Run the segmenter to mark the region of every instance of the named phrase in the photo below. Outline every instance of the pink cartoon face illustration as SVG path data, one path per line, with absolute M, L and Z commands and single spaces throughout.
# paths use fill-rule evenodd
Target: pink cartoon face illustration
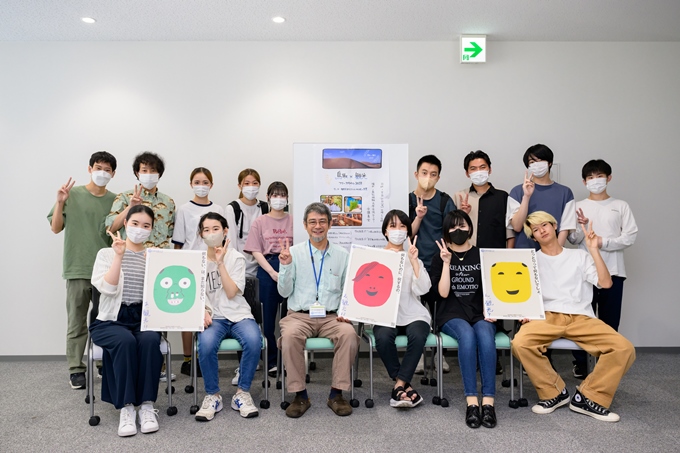
M 360 304 L 370 307 L 377 307 L 383 305 L 388 299 L 390 295 L 393 283 L 393 278 L 392 271 L 386 266 L 375 261 L 363 265 L 359 268 L 355 277 L 353 280 L 354 284 L 354 297 Z

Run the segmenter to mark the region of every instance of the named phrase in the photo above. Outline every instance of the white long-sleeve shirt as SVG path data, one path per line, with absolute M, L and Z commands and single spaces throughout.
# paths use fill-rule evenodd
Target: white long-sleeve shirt
M 400 294 L 400 298 L 396 326 L 404 326 L 419 320 L 430 323 L 431 319 L 429 311 L 421 302 L 420 297 L 428 292 L 431 286 L 431 281 L 422 261 L 418 259 L 419 271 L 419 276 L 416 280 L 410 260 L 406 259 L 404 267 L 403 282 L 402 290 Z

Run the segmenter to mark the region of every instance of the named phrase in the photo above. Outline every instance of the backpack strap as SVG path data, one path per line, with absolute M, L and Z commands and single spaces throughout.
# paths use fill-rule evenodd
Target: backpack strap
M 263 216 L 269 212 L 269 206 L 267 202 L 262 201 L 258 201 L 258 205 L 260 208 Z
M 232 201 L 228 204 L 233 208 L 236 225 L 238 227 L 240 223 L 239 238 L 242 239 L 243 237 L 243 227 L 242 216 L 243 214 L 239 204 L 237 200 Z
M 412 222 L 415 219 L 416 215 L 415 210 L 417 202 L 416 196 L 413 192 L 409 192 L 409 217 Z
M 442 215 L 442 217 L 446 217 L 447 212 L 445 212 L 446 206 L 451 198 L 447 193 L 443 192 L 441 192 L 440 197 L 440 211 Z M 455 202 L 454 205 L 455 207 Z

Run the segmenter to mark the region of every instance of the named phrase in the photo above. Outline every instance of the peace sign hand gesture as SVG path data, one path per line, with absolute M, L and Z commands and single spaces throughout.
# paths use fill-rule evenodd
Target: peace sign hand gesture
M 468 202 L 469 198 L 469 193 L 466 193 L 464 200 L 462 195 L 459 196 L 460 203 L 459 204 L 459 209 L 463 211 L 468 214 L 470 214 L 471 210 L 471 206 Z
M 580 208 L 576 210 L 577 220 L 578 223 L 582 225 L 586 225 L 589 223 L 589 219 L 586 217 L 585 216 L 582 209 Z
M 416 217 L 420 218 L 421 219 L 426 215 L 427 211 L 427 207 L 423 205 L 423 198 L 419 197 L 417 197 L 417 205 L 415 209 Z
M 59 203 L 63 203 L 69 198 L 70 192 L 75 183 L 75 181 L 70 177 L 66 184 L 62 185 L 60 188 L 57 193 L 57 202 Z
M 224 245 L 215 247 L 215 255 L 216 261 L 218 264 L 222 263 L 228 251 L 228 247 L 230 242 L 227 238 L 224 243 Z
M 109 230 L 107 230 L 107 234 L 111 237 L 113 241 L 111 246 L 115 254 L 121 256 L 123 255 L 126 249 L 126 241 L 122 239 L 120 235 L 120 231 L 118 231 L 114 234 Z
M 130 207 L 142 204 L 141 192 L 142 188 L 141 184 L 139 185 L 135 185 L 134 191 L 129 203 Z
M 407 247 L 408 247 L 407 251 L 409 259 L 412 263 L 417 263 L 418 257 L 418 248 L 416 247 L 417 237 L 416 235 L 412 243 L 408 237 L 407 238 Z
M 584 225 L 585 224 L 581 224 L 581 228 L 583 231 L 585 236 L 586 246 L 591 252 L 599 249 L 602 245 L 602 238 L 596 235 L 593 229 L 593 222 L 590 222 L 588 230 L 587 231 Z
M 523 192 L 524 196 L 529 197 L 533 195 L 535 184 L 533 181 L 533 174 L 529 175 L 529 171 L 525 171 L 525 175 L 523 185 Z
M 278 241 L 281 248 L 281 251 L 279 255 L 279 260 L 280 264 L 285 265 L 289 265 L 292 261 L 292 257 L 290 253 L 290 246 L 288 238 L 286 238 L 284 243 L 281 238 Z
M 452 255 L 443 239 L 441 239 L 441 244 L 440 242 L 435 240 L 435 244 L 436 243 L 440 250 L 440 256 L 444 264 L 448 265 L 451 261 Z

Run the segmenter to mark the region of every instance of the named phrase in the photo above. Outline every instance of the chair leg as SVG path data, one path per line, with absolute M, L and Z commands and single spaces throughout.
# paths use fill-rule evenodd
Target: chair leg
M 92 357 L 93 351 L 93 344 L 88 334 L 87 345 L 87 361 L 86 384 L 88 394 L 86 400 L 90 407 L 90 411 L 89 426 L 97 426 L 100 422 L 100 417 L 94 414 L 94 392 L 93 388 L 94 376 L 94 361 Z
M 268 360 L 268 343 L 266 337 L 261 337 L 263 338 L 264 352 L 264 361 L 263 382 L 265 390 L 264 391 L 264 399 L 260 403 L 260 407 L 264 409 L 269 409 L 270 405 L 268 394 L 269 389 Z
M 168 407 L 166 412 L 168 416 L 172 416 L 177 413 L 177 409 L 174 405 L 173 407 L 172 398 L 175 389 L 172 383 L 172 375 L 171 352 L 171 347 L 170 342 L 166 340 L 167 347 L 166 358 L 167 384 L 167 388 L 166 391 L 168 395 Z
M 198 403 L 197 382 L 197 370 L 198 366 L 197 359 L 198 334 L 194 333 L 192 337 L 191 364 L 191 385 L 193 388 L 193 404 L 190 409 L 190 412 L 192 415 L 199 411 Z

